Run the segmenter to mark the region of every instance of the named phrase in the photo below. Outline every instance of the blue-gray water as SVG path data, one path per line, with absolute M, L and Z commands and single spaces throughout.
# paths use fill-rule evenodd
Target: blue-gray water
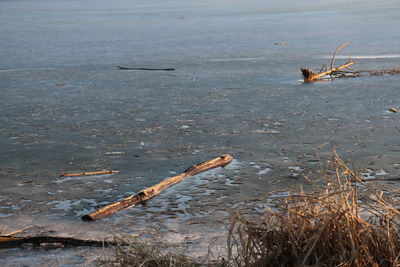
M 326 142 L 334 141 L 344 159 L 352 161 L 359 170 L 385 171 L 387 177 L 397 177 L 400 164 L 399 114 L 388 112 L 389 107 L 399 108 L 400 75 L 346 79 L 310 84 L 301 83 L 300 67 L 320 68 L 324 64 L 329 64 L 334 49 L 346 41 L 352 43 L 340 52 L 340 56 L 353 56 L 357 69 L 400 68 L 400 4 L 396 1 L 181 1 L 34 1 L 0 1 L 0 225 L 6 225 L 10 231 L 37 224 L 41 230 L 82 237 L 99 238 L 118 232 L 204 249 L 214 237 L 224 238 L 224 227 L 218 221 L 228 217 L 228 209 L 247 206 L 259 211 L 264 205 L 249 200 L 266 196 L 269 192 L 305 184 L 304 174 L 311 179 L 318 176 L 319 166 L 315 151 L 316 147 Z M 166 191 L 143 206 L 132 208 L 96 222 L 86 223 L 80 221 L 81 215 L 102 205 L 130 195 L 192 165 L 228 152 L 236 158 L 231 166 L 194 177 Z M 2 250 L 0 260 L 3 265 L 30 263 L 40 265 L 51 257 L 60 265 L 85 262 L 75 250 L 49 252 L 24 250 Z M 59 178 L 60 173 L 103 170 L 119 170 L 118 174 L 71 179 Z M 172 72 L 131 71 L 117 70 L 116 65 L 136 67 L 177 68 Z M 273 44 L 282 41 L 288 42 L 281 46 Z M 337 65 L 347 59 L 337 58 Z M 398 183 L 389 185 L 398 189 Z

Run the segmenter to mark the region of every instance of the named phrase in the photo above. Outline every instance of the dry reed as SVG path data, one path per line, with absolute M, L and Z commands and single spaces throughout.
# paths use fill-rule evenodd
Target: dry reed
M 278 209 L 267 211 L 257 222 L 249 221 L 244 218 L 236 218 L 230 229 L 228 239 L 228 251 L 233 259 L 232 249 L 236 244 L 237 254 L 232 264 L 239 266 L 400 266 L 400 239 L 399 210 L 385 198 L 382 192 L 367 185 L 358 183 L 353 181 L 361 181 L 357 174 L 347 166 L 337 155 L 330 161 L 326 174 L 328 183 L 323 192 L 313 193 L 291 193 L 289 197 L 284 199 Z

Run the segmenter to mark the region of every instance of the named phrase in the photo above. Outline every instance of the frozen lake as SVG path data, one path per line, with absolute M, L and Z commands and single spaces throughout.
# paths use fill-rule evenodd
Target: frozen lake
M 272 192 L 299 185 L 307 186 L 305 176 L 311 180 L 318 176 L 319 165 L 315 150 L 320 144 L 333 141 L 344 159 L 351 160 L 360 172 L 367 170 L 390 177 L 397 177 L 400 164 L 399 113 L 390 113 L 388 108 L 400 108 L 400 75 L 346 79 L 308 84 L 302 82 L 300 67 L 318 68 L 329 63 L 333 51 L 345 41 L 351 42 L 335 61 L 338 65 L 352 55 L 358 69 L 400 68 L 400 2 L 394 1 L 254 1 L 98 1 L 2 0 L 0 4 L 0 201 L 0 225 L 7 225 L 7 233 L 33 224 L 56 234 L 90 238 L 104 238 L 117 232 L 188 247 L 195 253 L 201 253 L 215 237 L 223 244 L 225 228 L 221 222 L 227 222 L 231 211 L 238 209 L 260 211 L 264 203 L 251 201 Z M 135 193 L 193 165 L 226 153 L 235 156 L 233 164 L 188 179 L 141 206 L 126 210 L 96 222 L 81 222 L 80 216 L 103 205 Z M 24 250 L 0 250 L 0 265 L 27 264 L 41 265 L 51 258 L 61 265 L 89 263 L 96 256 L 97 250 Z M 59 174 L 103 170 L 120 170 L 117 174 L 65 179 Z M 116 66 L 177 69 L 174 72 L 118 70 Z M 326 148 L 322 158 L 330 156 Z M 399 188 L 399 183 L 392 183 L 392 188 Z

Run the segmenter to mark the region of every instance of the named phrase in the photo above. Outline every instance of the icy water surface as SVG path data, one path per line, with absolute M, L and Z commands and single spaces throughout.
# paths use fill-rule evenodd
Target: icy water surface
M 319 165 L 315 150 L 322 143 L 334 141 L 344 159 L 351 160 L 364 176 L 396 177 L 400 166 L 399 113 L 388 112 L 389 108 L 399 108 L 400 76 L 367 77 L 309 84 L 301 83 L 300 67 L 320 68 L 322 64 L 329 64 L 333 50 L 346 41 L 351 41 L 336 60 L 338 65 L 352 55 L 359 69 L 393 68 L 400 66 L 400 21 L 398 1 L 252 1 L 44 1 L 0 1 L 0 182 L 0 225 L 7 225 L 8 232 L 35 224 L 41 231 L 86 238 L 101 238 L 121 233 L 153 241 L 179 245 L 198 255 L 204 254 L 209 243 L 216 237 L 222 245 L 229 211 L 261 212 L 267 203 L 256 201 L 272 191 L 278 191 L 273 197 L 285 196 L 285 188 L 303 185 L 318 176 Z M 81 222 L 80 216 L 106 204 L 135 193 L 195 164 L 225 153 L 233 154 L 235 160 L 231 165 L 195 176 L 169 189 L 145 205 L 126 210 L 96 222 Z M 15 250 L 0 250 L 1 265 L 40 264 L 51 259 L 51 265 L 87 264 L 98 255 L 98 250 Z M 104 170 L 119 170 L 116 174 L 70 178 L 58 176 L 63 173 Z M 117 70 L 117 65 L 131 67 L 176 68 L 171 72 Z M 390 187 L 399 188 L 399 183 L 391 183 Z M 274 45 L 286 41 L 285 45 Z

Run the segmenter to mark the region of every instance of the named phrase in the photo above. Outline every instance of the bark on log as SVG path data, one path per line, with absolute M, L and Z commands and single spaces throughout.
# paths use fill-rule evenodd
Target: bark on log
M 163 190 L 176 184 L 182 181 L 183 179 L 214 168 L 219 167 L 223 167 L 230 163 L 233 159 L 232 155 L 226 154 L 217 158 L 195 165 L 191 167 L 181 174 L 173 177 L 168 178 L 161 182 L 155 185 L 145 189 L 136 194 L 119 201 L 115 202 L 100 209 L 89 214 L 82 216 L 82 220 L 87 221 L 91 221 L 99 219 L 109 215 L 123 209 L 125 209 L 150 199 L 154 197 L 159 194 Z
M 0 236 L 0 248 L 13 248 L 20 247 L 25 244 L 32 244 L 35 246 L 40 246 L 40 244 L 60 244 L 65 247 L 80 246 L 90 246 L 101 247 L 112 246 L 116 245 L 116 242 L 93 240 L 80 239 L 69 237 L 47 236 L 34 236 L 18 237 L 4 236 Z

